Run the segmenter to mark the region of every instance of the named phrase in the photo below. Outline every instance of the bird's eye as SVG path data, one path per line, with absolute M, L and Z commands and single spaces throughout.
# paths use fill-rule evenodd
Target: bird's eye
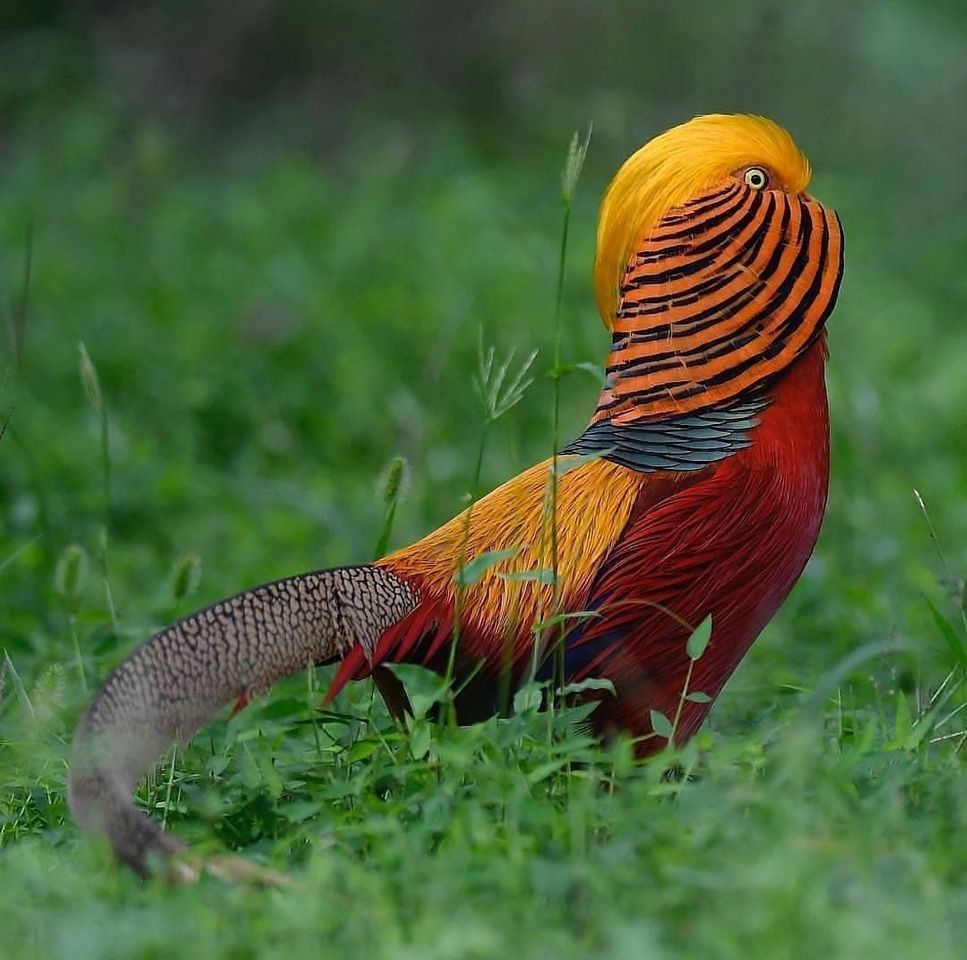
M 746 169 L 743 176 L 744 183 L 753 189 L 758 190 L 764 189 L 769 184 L 769 176 L 766 170 L 760 167 L 753 166 Z

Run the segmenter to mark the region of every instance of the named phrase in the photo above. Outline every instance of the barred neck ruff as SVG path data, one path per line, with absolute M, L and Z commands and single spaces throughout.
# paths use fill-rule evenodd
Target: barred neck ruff
M 733 176 L 727 182 L 670 210 L 646 237 L 629 260 L 621 284 L 607 368 L 608 385 L 602 393 L 591 426 L 605 422 L 615 426 L 667 420 L 691 414 L 726 411 L 759 395 L 816 340 L 835 304 L 843 269 L 843 236 L 839 218 L 807 194 L 753 189 Z

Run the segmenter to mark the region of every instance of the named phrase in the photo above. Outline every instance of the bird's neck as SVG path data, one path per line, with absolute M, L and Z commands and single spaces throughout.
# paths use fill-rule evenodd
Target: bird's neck
M 774 613 L 802 571 L 818 539 L 827 501 L 829 478 L 829 429 L 824 367 L 827 354 L 825 339 L 820 337 L 769 390 L 770 405 L 761 413 L 759 425 L 753 433 L 751 446 L 721 464 L 720 480 L 737 488 L 756 490 L 757 508 L 769 514 L 769 542 L 782 545 L 782 551 L 772 559 L 768 590 L 762 589 L 760 600 L 764 611 L 762 621 L 750 635 L 755 635 Z
M 766 393 L 769 403 L 759 416 L 760 424 L 754 433 L 752 446 L 737 457 L 740 462 L 752 465 L 775 465 L 795 474 L 805 471 L 816 476 L 817 483 L 805 476 L 800 478 L 810 490 L 822 488 L 822 508 L 825 504 L 829 465 L 829 433 L 828 410 L 824 371 L 828 351 L 824 333 L 812 345 Z

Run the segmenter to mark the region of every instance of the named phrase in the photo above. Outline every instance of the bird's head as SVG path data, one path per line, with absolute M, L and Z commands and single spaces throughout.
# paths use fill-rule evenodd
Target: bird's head
M 750 116 L 700 116 L 655 138 L 626 160 L 607 190 L 601 207 L 595 274 L 597 303 L 612 340 L 605 385 L 595 417 L 619 423 L 727 406 L 746 394 L 764 390 L 819 339 L 835 303 L 843 270 L 843 235 L 837 215 L 806 193 L 811 166 L 786 132 L 768 119 Z
M 714 114 L 696 117 L 657 136 L 631 155 L 618 171 L 608 187 L 601 206 L 594 273 L 596 298 L 604 323 L 610 330 L 613 325 L 622 275 L 641 242 L 670 210 L 731 180 L 742 181 L 754 189 L 778 190 L 800 195 L 808 185 L 811 174 L 810 164 L 787 131 L 770 120 L 758 116 Z

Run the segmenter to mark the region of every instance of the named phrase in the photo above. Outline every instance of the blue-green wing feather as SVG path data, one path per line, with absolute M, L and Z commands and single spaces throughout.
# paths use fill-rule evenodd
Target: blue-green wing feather
M 595 422 L 561 451 L 565 454 L 589 455 L 600 452 L 602 458 L 640 472 L 701 470 L 750 446 L 749 432 L 758 424 L 758 415 L 769 403 L 764 397 L 754 397 L 736 403 L 727 408 L 688 414 L 659 421 L 619 425 L 607 420 Z

